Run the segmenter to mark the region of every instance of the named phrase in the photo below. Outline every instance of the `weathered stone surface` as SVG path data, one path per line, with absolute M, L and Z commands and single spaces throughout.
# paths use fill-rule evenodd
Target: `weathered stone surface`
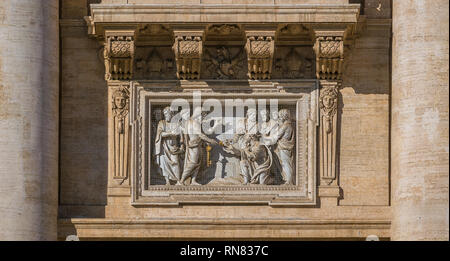
M 392 105 L 392 197 L 393 212 L 392 237 L 395 240 L 449 240 L 449 44 L 449 2 L 444 0 L 436 1 L 424 1 L 410 0 L 408 1 L 394 1 L 393 12 Z
M 363 240 L 371 234 L 383 239 L 431 240 L 448 240 L 448 13 L 445 1 L 428 1 L 406 0 L 394 1 L 394 42 L 391 56 L 391 0 L 188 0 L 184 1 L 166 0 L 62 0 L 60 10 L 61 69 L 60 76 L 60 129 L 58 134 L 57 23 L 57 4 L 52 1 L 0 1 L 0 108 L 0 172 L 6 181 L 0 184 L 0 212 L 8 214 L 0 219 L 0 239 L 56 239 L 65 240 L 68 235 L 76 235 L 81 239 L 196 238 L 325 239 L 342 238 Z M 281 200 L 251 188 L 246 195 L 233 197 L 226 185 L 223 196 L 208 185 L 197 188 L 188 185 L 178 191 L 156 184 L 155 191 L 146 190 L 146 202 L 135 202 L 133 198 L 140 183 L 133 178 L 136 145 L 147 145 L 135 134 L 137 123 L 152 120 L 144 111 L 138 112 L 132 86 L 145 86 L 150 100 L 165 94 L 176 98 L 198 89 L 211 97 L 258 95 L 277 97 L 316 95 L 311 101 L 311 119 L 302 118 L 305 136 L 314 137 L 320 130 L 331 135 L 327 150 L 312 138 L 296 142 L 306 149 L 296 156 L 307 171 L 307 191 L 313 193 L 308 207 L 299 207 L 298 196 Z M 128 61 L 124 69 L 133 68 L 127 77 L 108 78 L 105 82 L 104 29 L 113 37 L 126 30 L 135 47 L 133 54 L 106 56 Z M 314 48 L 318 31 L 325 28 L 325 35 L 334 30 L 342 32 L 322 41 L 338 41 L 339 53 L 319 52 L 321 86 L 320 93 L 324 95 L 332 83 L 337 85 L 335 112 L 314 87 L 317 69 Z M 268 56 L 248 57 L 245 47 L 248 31 L 270 31 L 274 46 Z M 180 32 L 201 32 L 202 47 L 196 55 L 175 56 L 173 36 Z M 177 62 L 185 62 L 189 64 L 197 58 L 199 79 L 178 81 Z M 266 75 L 249 81 L 247 74 L 258 67 L 248 65 L 249 58 L 265 60 Z M 132 109 L 125 114 L 112 100 L 119 90 L 129 87 L 129 92 L 121 101 Z M 59 218 L 56 226 L 57 139 L 59 135 Z M 319 172 L 323 152 L 336 157 L 325 165 L 335 172 Z M 132 154 L 129 159 L 110 148 L 126 148 Z M 176 192 L 163 200 L 150 196 L 162 192 Z M 240 201 L 238 205 L 224 203 L 223 199 Z M 118 23 L 119 27 L 109 27 L 101 22 Z M 115 171 L 112 167 L 117 163 L 124 171 Z M 334 27 L 326 27 L 320 22 L 335 23 Z M 133 146 L 125 146 L 126 135 Z M 131 161 L 129 170 L 125 168 L 126 159 Z M 52 33 L 38 34 L 42 28 Z M 140 155 L 144 163 L 147 159 L 145 153 Z M 99 4 L 91 11 L 89 4 Z
M 0 180 L 0 240 L 56 240 L 56 229 L 58 195 L 58 72 L 59 42 L 58 35 L 58 0 L 18 0 L 18 1 L 0 1 Z

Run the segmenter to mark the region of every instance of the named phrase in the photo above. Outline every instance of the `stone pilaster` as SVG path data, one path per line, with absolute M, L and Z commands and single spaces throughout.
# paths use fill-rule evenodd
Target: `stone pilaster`
M 320 83 L 320 94 L 319 98 L 320 116 L 319 145 L 319 171 L 320 175 L 319 186 L 319 195 L 322 205 L 336 206 L 341 195 L 341 189 L 339 185 L 337 147 L 339 99 L 339 90 L 341 83 L 344 55 L 344 36 L 345 30 L 314 29 L 315 41 L 314 49 L 316 56 L 316 76 Z
M 393 0 L 392 88 L 391 158 L 392 196 L 392 215 L 391 238 L 395 240 L 449 240 L 449 51 L 449 2 L 445 0 Z
M 59 110 L 58 105 L 59 57 L 59 0 L 1 0 L 0 5 L 0 159 L 0 240 L 57 240 L 58 179 L 58 120 Z

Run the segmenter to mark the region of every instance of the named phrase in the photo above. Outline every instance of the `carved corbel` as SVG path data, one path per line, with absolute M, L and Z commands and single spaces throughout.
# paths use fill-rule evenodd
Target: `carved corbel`
M 274 54 L 275 44 L 275 31 L 246 31 L 246 43 L 245 48 L 247 52 L 248 64 L 248 75 L 249 79 L 256 80 L 270 79 L 272 72 L 272 66 Z
M 135 52 L 135 34 L 134 30 L 132 31 L 123 31 L 105 32 L 104 60 L 105 64 L 105 80 L 130 80 L 133 76 L 133 67 Z
M 176 61 L 177 75 L 178 79 L 184 80 L 200 79 L 201 64 L 203 48 L 204 32 L 202 31 L 174 31 L 174 40 L 173 49 L 175 56 Z
M 117 185 L 121 185 L 129 176 L 130 164 L 130 130 L 129 123 L 130 101 L 130 96 L 129 87 L 126 85 L 121 85 L 119 86 L 110 86 L 109 89 L 110 104 L 109 131 L 109 153 L 110 175 Z
M 344 58 L 344 44 L 343 39 L 344 35 L 344 31 L 316 31 L 316 39 L 314 49 L 316 56 L 316 75 L 318 79 L 325 80 L 340 80 L 342 75 L 343 64 Z

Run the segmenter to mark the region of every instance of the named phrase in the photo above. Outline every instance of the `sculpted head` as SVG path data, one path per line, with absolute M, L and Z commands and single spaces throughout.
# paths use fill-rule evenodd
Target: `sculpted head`
M 279 120 L 278 119 L 278 114 L 279 114 L 278 110 L 271 110 L 271 119 L 275 121 Z
M 249 108 L 247 112 L 247 120 L 252 122 L 256 122 L 257 118 L 257 114 L 256 109 L 252 108 Z
M 288 109 L 281 109 L 279 112 L 279 120 L 282 122 L 289 121 L 290 119 L 290 113 Z
M 126 107 L 128 98 L 128 95 L 125 90 L 118 90 L 113 93 L 113 100 L 114 108 L 119 109 L 123 109 Z
M 269 119 L 269 115 L 267 114 L 269 114 L 267 110 L 266 109 L 262 109 L 260 112 L 261 118 L 263 122 L 267 122 Z
M 171 110 L 172 109 L 168 106 L 163 109 L 163 114 L 166 121 L 170 121 L 172 119 L 173 113 Z
M 322 98 L 323 107 L 324 106 L 326 108 L 331 108 L 334 104 L 334 102 L 335 98 L 331 96 L 327 95 Z

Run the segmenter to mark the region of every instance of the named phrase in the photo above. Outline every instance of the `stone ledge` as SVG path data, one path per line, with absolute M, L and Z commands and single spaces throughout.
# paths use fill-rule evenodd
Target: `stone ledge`
M 350 219 L 340 220 L 325 219 L 321 220 L 283 219 L 147 219 L 143 220 L 125 219 L 116 220 L 110 219 L 89 219 L 73 218 L 71 219 L 59 219 L 58 238 L 63 239 L 69 235 L 75 234 L 81 239 L 145 238 L 164 239 L 190 238 L 191 239 L 219 238 L 276 239 L 327 238 L 364 238 L 371 234 L 375 234 L 381 238 L 389 238 L 391 221 L 387 220 L 354 220 Z
M 94 23 L 109 23 L 113 22 L 134 23 L 151 22 L 159 23 L 163 21 L 166 23 L 240 23 L 252 22 L 273 23 L 355 23 L 358 21 L 360 4 L 333 5 L 312 5 L 308 4 L 288 5 L 222 5 L 206 4 L 182 5 L 178 4 L 174 5 L 165 5 L 139 4 L 135 5 L 117 4 L 90 4 L 91 12 Z

